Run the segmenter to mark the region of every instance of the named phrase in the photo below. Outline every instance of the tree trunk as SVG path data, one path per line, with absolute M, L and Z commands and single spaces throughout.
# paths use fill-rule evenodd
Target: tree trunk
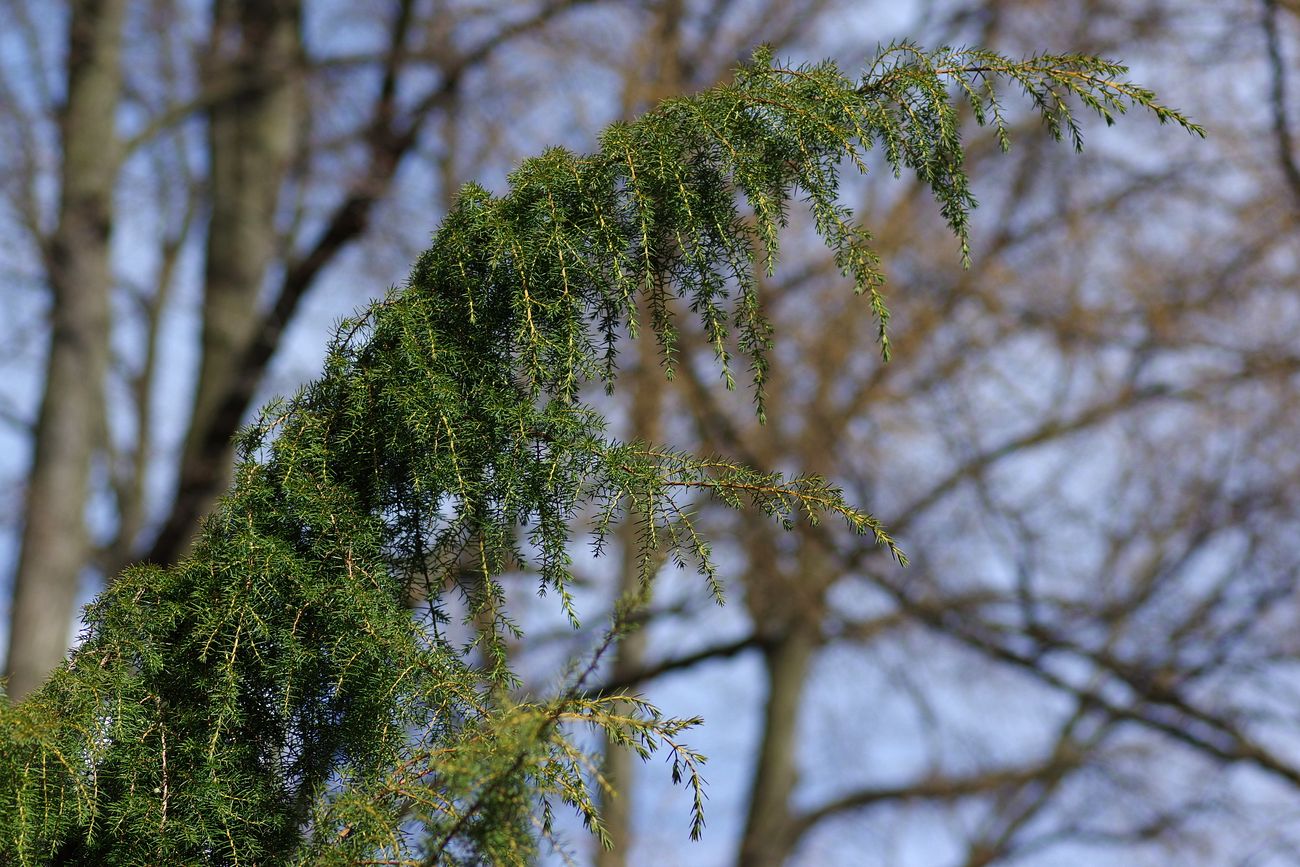
M 820 637 L 810 628 L 801 626 L 788 631 L 767 648 L 768 699 L 762 726 L 763 735 L 756 765 L 756 775 L 751 788 L 750 803 L 738 861 L 739 867 L 778 867 L 784 863 L 794 843 L 790 800 L 798 779 L 797 756 L 797 725 L 807 673 Z
M 301 141 L 304 114 L 301 88 L 293 73 L 301 52 L 301 0 L 217 0 L 213 8 L 212 60 L 208 75 L 214 88 L 234 80 L 233 98 L 217 102 L 209 111 L 210 185 L 211 214 L 206 247 L 202 317 L 202 352 L 194 406 L 182 456 L 176 499 L 186 519 L 163 529 L 173 539 L 167 559 L 183 556 L 200 520 L 229 482 L 233 448 L 226 438 L 214 449 L 207 439 L 258 323 L 261 297 L 269 267 L 278 254 L 276 216 L 280 191 Z
M 741 867 L 777 867 L 785 863 L 798 840 L 790 805 L 798 780 L 798 725 L 809 669 L 819 648 L 829 579 L 836 571 L 809 532 L 797 531 L 799 546 L 796 562 L 784 563 L 768 527 L 754 523 L 747 543 L 749 562 L 746 578 L 746 601 L 763 643 L 768 692 L 748 811 L 737 864 Z M 807 463 L 817 471 L 829 452 L 813 453 Z
M 66 653 L 82 569 L 88 561 L 90 544 L 84 520 L 92 462 L 105 433 L 103 395 L 110 347 L 110 246 L 112 198 L 119 162 L 115 120 L 121 92 L 120 51 L 125 0 L 82 0 L 71 4 L 67 56 L 67 98 L 59 121 L 63 153 L 58 221 L 44 251 L 53 300 L 45 382 L 35 434 L 35 449 L 27 484 L 24 524 L 14 585 L 6 671 L 8 697 L 17 701 L 39 686 Z

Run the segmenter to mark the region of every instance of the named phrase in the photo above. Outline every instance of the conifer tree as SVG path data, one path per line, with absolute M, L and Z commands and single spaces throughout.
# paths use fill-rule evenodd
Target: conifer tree
M 1199 127 L 1123 78 L 1124 67 L 1086 56 L 1038 56 L 1016 61 L 988 52 L 897 44 L 854 80 L 829 63 L 791 68 L 761 50 L 730 84 L 667 103 L 634 123 L 612 125 L 586 157 L 554 148 L 518 167 L 504 196 L 468 185 L 402 288 L 339 326 L 319 379 L 265 411 L 240 437 L 235 483 L 202 528 L 191 556 L 171 569 L 140 565 L 122 574 L 88 609 L 83 643 L 40 691 L 19 705 L 0 704 L 0 860 L 8 864 L 527 864 L 548 836 L 553 810 L 566 803 L 601 835 L 592 789 L 600 784 L 574 734 L 590 726 L 645 756 L 664 751 L 694 800 L 691 837 L 703 828 L 701 760 L 680 738 L 697 719 L 668 719 L 639 698 L 590 695 L 587 682 L 638 601 L 621 602 L 605 641 L 554 696 L 520 699 L 503 648 L 514 633 L 499 577 L 530 570 L 577 624 L 570 586 L 570 548 L 588 518 L 597 550 L 615 522 L 634 522 L 643 547 L 645 588 L 663 554 L 696 568 L 720 600 L 723 582 L 691 515 L 699 497 L 765 513 L 782 525 L 833 517 L 904 559 L 884 527 L 823 478 L 798 478 L 607 436 L 605 419 L 582 395 L 591 383 L 615 386 L 619 341 L 652 333 L 668 377 L 679 362 L 678 327 L 701 327 L 728 388 L 745 365 L 760 418 L 771 340 L 755 269 L 773 270 L 789 208 L 801 199 L 844 275 L 876 314 L 879 351 L 888 359 L 887 313 L 870 236 L 836 197 L 842 167 L 911 170 L 930 187 L 965 256 L 972 199 L 958 130 L 965 111 L 1008 146 L 1000 87 L 1021 90 L 1053 136 L 1082 146 L 1076 111 L 1089 108 L 1107 123 L 1133 106 L 1199 134 Z M 448 618 L 462 615 L 479 626 L 472 648 L 448 637 Z M 482 580 L 461 581 L 467 561 Z

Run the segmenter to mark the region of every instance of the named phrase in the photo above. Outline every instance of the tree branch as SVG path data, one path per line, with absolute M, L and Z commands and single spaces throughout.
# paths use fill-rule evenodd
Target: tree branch
M 1262 0 L 1264 11 L 1262 22 L 1266 39 L 1267 54 L 1271 77 L 1270 100 L 1279 164 L 1296 207 L 1300 210 L 1300 168 L 1295 161 L 1294 150 L 1295 146 L 1290 127 L 1288 104 L 1289 99 L 1285 63 L 1283 58 L 1278 18 L 1280 13 L 1277 0 Z
M 1079 760 L 1053 756 L 1046 761 L 1015 768 L 1009 768 L 964 775 L 930 776 L 900 785 L 862 788 L 827 803 L 795 818 L 792 828 L 793 839 L 798 839 L 818 823 L 842 813 L 888 802 L 924 800 L 931 801 L 955 801 L 1029 784 L 1049 774 L 1061 772 L 1077 765 Z
M 763 642 L 757 635 L 751 634 L 737 640 L 709 647 L 693 653 L 645 666 L 636 671 L 621 677 L 613 678 L 587 692 L 584 697 L 595 698 L 625 691 L 672 672 L 687 669 L 706 661 L 729 658 L 739 655 L 749 650 L 763 647 Z

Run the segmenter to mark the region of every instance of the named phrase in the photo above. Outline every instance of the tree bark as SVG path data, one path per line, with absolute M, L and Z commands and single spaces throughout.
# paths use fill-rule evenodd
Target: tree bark
M 27 483 L 24 523 L 14 584 L 6 672 L 8 697 L 17 701 L 39 686 L 66 653 L 82 569 L 88 560 L 90 543 L 84 519 L 92 465 L 105 431 L 103 392 L 109 359 L 110 327 L 112 197 L 120 159 L 114 122 L 122 91 L 120 56 L 125 0 L 79 0 L 70 4 L 67 65 L 67 98 L 59 119 L 63 153 L 58 221 L 43 250 L 52 295 L 51 332 L 43 393 L 35 433 L 35 448 Z

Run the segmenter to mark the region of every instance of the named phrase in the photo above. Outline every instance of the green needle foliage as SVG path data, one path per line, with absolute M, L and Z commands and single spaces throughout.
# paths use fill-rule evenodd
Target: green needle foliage
M 701 758 L 678 740 L 696 720 L 667 719 L 643 700 L 596 696 L 587 682 L 636 601 L 621 606 L 606 641 L 552 698 L 518 699 L 503 639 L 514 632 L 498 576 L 530 570 L 577 621 L 568 589 L 575 522 L 592 515 L 597 548 L 616 521 L 639 527 L 646 584 L 663 556 L 696 566 L 720 598 L 722 590 L 709 549 L 692 524 L 701 497 L 769 514 L 785 525 L 832 515 L 904 559 L 882 526 L 822 478 L 787 479 L 729 462 L 609 439 L 601 413 L 580 399 L 585 385 L 614 383 L 619 342 L 649 328 L 669 376 L 678 362 L 679 316 L 702 327 L 728 387 L 739 357 L 747 367 L 760 417 L 771 336 L 754 271 L 774 268 L 791 199 L 802 197 L 835 261 L 878 316 L 880 350 L 889 355 L 880 271 L 866 232 L 836 197 L 842 166 L 866 172 L 869 150 L 896 173 L 908 168 L 928 184 L 965 252 L 972 206 L 959 131 L 962 104 L 1007 143 L 998 83 L 1020 87 L 1055 137 L 1080 142 L 1075 112 L 1081 105 L 1109 121 L 1135 105 L 1199 134 L 1189 121 L 1122 77 L 1123 67 L 1086 56 L 1039 56 L 1016 62 L 985 51 L 944 49 L 930 54 L 906 43 L 886 49 L 859 80 L 847 79 L 833 63 L 786 69 L 763 51 L 727 85 L 668 103 L 634 123 L 613 125 L 587 157 L 555 148 L 520 165 L 503 197 L 468 185 L 401 289 L 340 326 L 320 377 L 242 434 L 235 482 L 182 564 L 128 569 L 87 609 L 85 641 L 41 691 L 20 705 L 0 704 L 0 860 L 7 864 L 527 864 L 548 835 L 553 807 L 568 803 L 601 835 L 593 795 L 599 779 L 575 736 L 590 726 L 645 755 L 667 751 L 674 776 L 694 791 L 693 836 L 702 830 Z M 477 627 L 468 649 L 446 636 L 453 610 Z

